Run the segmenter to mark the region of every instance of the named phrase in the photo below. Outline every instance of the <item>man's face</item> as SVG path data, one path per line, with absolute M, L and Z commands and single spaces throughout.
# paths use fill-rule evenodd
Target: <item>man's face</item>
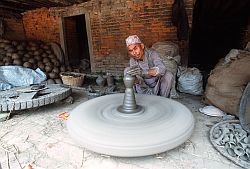
M 128 52 L 137 60 L 142 60 L 144 55 L 144 44 L 140 43 L 142 44 L 132 44 L 127 47 L 128 48 Z

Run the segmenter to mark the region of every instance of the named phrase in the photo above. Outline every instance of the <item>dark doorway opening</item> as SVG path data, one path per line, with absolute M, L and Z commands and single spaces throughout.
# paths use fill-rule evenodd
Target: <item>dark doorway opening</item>
M 213 69 L 220 59 L 226 56 L 231 49 L 240 49 L 244 48 L 246 44 L 245 40 L 246 36 L 248 21 L 249 23 L 250 4 L 250 0 L 243 0 L 239 1 L 233 0 L 196 0 L 193 13 L 193 17 L 192 30 L 190 41 L 190 45 L 189 66 L 196 67 L 200 69 L 201 71 L 208 72 Z
M 88 40 L 86 24 L 85 15 L 76 15 L 78 16 L 66 17 L 64 18 L 65 40 L 66 44 L 66 48 L 68 60 L 68 65 L 74 68 L 81 68 L 86 72 L 90 71 L 90 58 Z

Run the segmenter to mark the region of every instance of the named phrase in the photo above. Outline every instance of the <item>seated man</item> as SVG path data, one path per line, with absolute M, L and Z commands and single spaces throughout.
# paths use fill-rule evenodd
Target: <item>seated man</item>
M 132 57 L 131 56 L 129 64 L 131 66 L 124 69 L 124 75 L 128 74 L 136 76 L 135 85 L 134 87 L 136 92 L 142 94 L 151 94 L 158 95 L 166 97 L 169 97 L 169 95 L 171 88 L 173 80 L 173 76 L 172 73 L 167 71 L 165 66 L 161 59 L 159 54 L 155 51 L 146 48 L 137 35 L 131 35 L 133 36 L 129 36 L 126 40 L 126 44 L 128 51 Z

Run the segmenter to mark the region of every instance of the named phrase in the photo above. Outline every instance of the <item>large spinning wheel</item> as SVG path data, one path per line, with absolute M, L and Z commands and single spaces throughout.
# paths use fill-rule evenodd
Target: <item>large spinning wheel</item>
M 126 87 L 125 94 L 116 94 L 99 97 L 88 101 L 75 108 L 71 113 L 67 123 L 68 130 L 73 139 L 77 141 L 82 146 L 90 150 L 103 154 L 126 157 L 144 156 L 163 152 L 178 146 L 187 140 L 192 133 L 194 126 L 194 119 L 191 112 L 183 105 L 175 101 L 163 97 L 148 95 L 137 95 L 135 96 L 132 88 L 134 77 L 127 76 L 123 79 Z

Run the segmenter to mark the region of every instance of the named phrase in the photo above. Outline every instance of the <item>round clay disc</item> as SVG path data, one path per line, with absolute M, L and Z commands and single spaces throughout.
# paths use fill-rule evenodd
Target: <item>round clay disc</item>
M 192 134 L 194 127 L 194 119 L 192 113 L 185 106 L 178 102 L 173 100 L 158 96 L 146 95 L 136 95 L 137 104 L 142 107 L 141 111 L 131 114 L 120 113 L 117 109 L 123 102 L 123 98 L 124 94 L 113 94 L 104 96 L 103 96 L 84 102 L 72 111 L 67 122 L 67 127 L 70 135 L 78 144 L 88 149 L 101 154 L 105 154 L 113 156 L 130 157 L 151 155 L 163 152 L 174 148 L 185 142 Z

